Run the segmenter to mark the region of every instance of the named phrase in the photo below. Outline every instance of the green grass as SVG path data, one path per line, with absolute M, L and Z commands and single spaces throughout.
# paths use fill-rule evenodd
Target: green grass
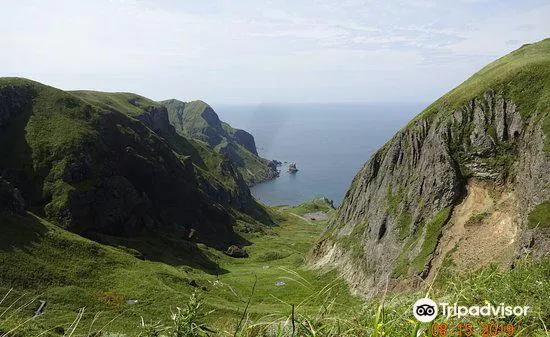
M 402 249 L 395 262 L 391 277 L 395 279 L 408 274 L 411 267 L 417 275 L 424 270 L 430 256 L 436 248 L 444 225 L 448 221 L 453 207 L 446 207 L 440 211 L 428 222 L 423 224 L 416 229 L 414 235 L 406 237 L 403 232 L 398 232 L 398 235 L 402 234 L 405 240 Z M 411 253 L 420 243 L 419 253 L 412 258 Z
M 412 217 L 410 213 L 411 212 L 403 211 L 400 215 L 397 221 L 397 237 L 401 240 L 403 240 L 407 238 L 407 237 L 410 233 L 410 228 L 412 220 Z
M 422 232 L 418 229 L 414 236 L 409 236 L 405 241 L 402 248 L 400 253 L 394 263 L 394 268 L 392 271 L 391 276 L 394 280 L 400 277 L 400 276 L 404 276 L 408 274 L 411 265 L 410 261 L 411 257 L 410 258 L 411 249 L 419 242 Z
M 206 109 L 212 109 L 207 103 L 200 101 L 183 102 L 175 99 L 159 102 L 168 109 L 170 122 L 175 128 L 178 133 L 202 143 L 206 144 L 217 151 L 225 154 L 229 157 L 233 165 L 239 172 L 247 183 L 250 185 L 268 180 L 273 178 L 273 172 L 268 166 L 269 161 L 256 155 L 247 149 L 239 139 L 235 135 L 237 131 L 228 124 L 220 121 L 215 113 L 210 114 L 208 121 L 203 115 Z
M 63 325 L 66 329 L 81 307 L 87 307 L 81 325 L 87 329 L 96 313 L 103 312 L 95 325 L 96 330 L 114 317 L 119 317 L 109 325 L 109 331 L 115 332 L 136 333 L 141 315 L 147 321 L 168 316 L 168 311 L 184 304 L 191 293 L 196 290 L 200 291 L 209 310 L 214 310 L 207 323 L 217 329 L 232 329 L 257 278 L 256 290 L 248 311 L 251 320 L 275 314 L 285 316 L 293 303 L 302 313 L 314 313 L 328 297 L 334 301 L 334 306 L 344 310 L 351 303 L 359 304 L 359 300 L 351 297 L 344 283 L 335 272 L 317 272 L 305 267 L 305 258 L 310 247 L 323 230 L 323 222 L 306 222 L 285 211 L 277 215 L 283 222 L 267 234 L 243 233 L 244 238 L 254 243 L 245 248 L 251 256 L 246 259 L 236 259 L 203 245 L 185 248 L 185 243 L 176 239 L 147 237 L 129 239 L 111 238 L 107 246 L 76 236 L 34 216 L 0 215 L 4 235 L 11 238 L 9 242 L 3 241 L 0 247 L 0 288 L 5 291 L 13 287 L 18 295 L 25 293 L 25 300 L 36 296 L 49 302 L 45 315 L 32 324 L 29 331 Z M 37 308 L 35 303 L 23 312 L 28 316 Z M 125 303 L 129 299 L 137 299 L 138 303 L 132 306 Z M 197 289 L 189 284 L 192 279 L 198 284 Z M 285 282 L 285 286 L 277 286 L 277 282 Z M 325 295 L 319 299 L 319 292 Z
M 32 182 L 31 199 L 51 199 L 46 209 L 54 216 L 65 205 L 68 195 L 74 188 L 61 180 L 61 176 L 69 162 L 78 160 L 86 154 L 94 154 L 97 149 L 100 137 L 92 125 L 92 121 L 97 115 L 96 109 L 80 100 L 71 94 L 29 80 L 17 78 L 0 78 L 0 90 L 7 92 L 11 91 L 13 95 L 20 95 L 28 90 L 33 93 L 22 109 L 14 118 L 5 132 L 0 133 L 0 143 L 13 145 L 0 148 L 0 158 L 4 169 L 24 172 L 27 178 Z
M 467 226 L 475 225 L 478 224 L 489 217 L 492 214 L 488 212 L 484 212 L 475 215 L 471 217 L 466 221 L 464 225 Z
M 268 160 L 255 155 L 236 142 L 231 142 L 226 150 L 230 151 L 233 153 L 230 157 L 234 166 L 249 184 L 253 184 L 265 181 L 272 178 L 272 174 L 271 169 L 267 166 L 269 162 Z
M 141 115 L 144 111 L 146 109 L 150 107 L 158 107 L 162 106 L 158 103 L 142 96 L 132 93 L 113 93 L 83 90 L 81 91 L 72 91 L 71 93 L 77 97 L 89 103 L 89 104 L 97 106 L 103 109 L 122 112 L 130 116 L 135 117 Z
M 426 264 L 429 257 L 434 251 L 437 246 L 440 237 L 442 232 L 442 228 L 448 220 L 451 214 L 452 207 L 446 207 L 437 213 L 427 224 L 425 229 L 424 236 L 422 243 L 421 249 L 418 255 L 413 259 L 411 263 L 414 268 L 419 272 L 424 270 Z
M 335 210 L 330 200 L 324 197 L 322 198 L 318 198 L 301 204 L 297 206 L 292 208 L 293 212 L 299 215 L 304 215 L 308 213 L 323 212 L 329 215 L 333 214 Z
M 525 45 L 489 64 L 473 75 L 461 84 L 444 95 L 431 104 L 413 119 L 373 155 L 373 159 L 383 157 L 389 146 L 396 136 L 405 131 L 414 128 L 417 121 L 424 119 L 433 120 L 435 116 L 448 117 L 455 111 L 466 105 L 475 98 L 482 98 L 483 94 L 490 92 L 503 95 L 504 98 L 513 102 L 525 121 L 532 117 L 536 118 L 537 123 L 541 123 L 543 131 L 546 136 L 544 150 L 550 153 L 550 37 L 535 43 Z M 451 149 L 464 176 L 468 176 L 469 172 L 463 165 L 464 158 L 457 157 L 458 145 L 470 145 L 467 138 L 449 139 Z M 496 165 L 508 169 L 511 165 L 512 158 L 504 158 L 502 154 Z M 471 122 L 457 133 L 470 135 Z M 449 122 L 449 119 L 442 118 L 443 122 Z M 494 130 L 488 130 L 489 135 Z
M 402 190 L 400 190 L 395 194 L 392 193 L 392 189 L 391 186 L 388 186 L 387 196 L 388 202 L 388 214 L 392 216 L 396 216 L 398 209 L 399 206 L 401 206 L 404 200 L 404 194 Z
M 550 105 L 550 38 L 533 44 L 528 44 L 493 62 L 483 68 L 460 85 L 446 94 L 431 105 L 416 118 L 421 118 L 435 114 L 441 107 L 446 106 L 445 110 L 450 112 L 452 108 L 457 108 L 465 104 L 474 97 L 479 97 L 489 90 L 500 93 L 517 104 L 520 112 L 526 119 L 538 111 L 546 113 Z
M 17 328 L 19 336 L 34 336 L 48 329 L 52 329 L 46 336 L 61 336 L 79 315 L 79 309 L 85 307 L 74 335 L 85 335 L 89 332 L 105 331 L 133 336 L 141 332 L 141 316 L 145 323 L 158 322 L 165 326 L 172 326 L 169 312 L 176 312 L 176 306 L 187 309 L 192 293 L 198 293 L 202 301 L 202 314 L 215 310 L 204 317 L 199 313 L 188 313 L 192 319 L 216 331 L 216 336 L 232 336 L 249 299 L 250 303 L 238 335 L 242 337 L 262 336 L 265 331 L 279 328 L 283 337 L 291 336 L 289 325 L 283 325 L 291 318 L 291 304 L 295 305 L 296 330 L 303 336 L 331 337 L 382 336 L 411 336 L 417 328 L 410 311 L 413 302 L 426 294 L 419 292 L 392 293 L 364 302 L 350 296 L 344 283 L 335 272 L 314 271 L 304 266 L 305 255 L 322 231 L 323 224 L 301 220 L 291 214 L 296 209 L 289 208 L 277 211 L 282 224 L 267 236 L 254 233 L 243 234 L 253 245 L 245 247 L 250 255 L 249 259 L 234 259 L 204 246 L 197 247 L 213 265 L 190 267 L 194 259 L 198 263 L 196 252 L 180 260 L 175 259 L 166 263 L 137 259 L 135 249 L 102 245 L 62 230 L 34 216 L 0 215 L 4 234 L 12 239 L 0 243 L 0 295 L 14 289 L 0 305 L 0 313 L 6 310 L 7 314 L 0 317 L 0 331 L 6 332 L 22 323 L 32 315 L 38 306 L 37 300 L 47 299 L 48 304 L 44 315 Z M 504 322 L 520 323 L 524 331 L 517 336 L 543 336 L 544 328 L 541 322 L 550 320 L 550 309 L 546 294 L 550 292 L 550 258 L 537 262 L 522 261 L 506 273 L 493 266 L 482 270 L 460 271 L 452 270 L 452 263 L 445 264 L 445 277 L 437 280 L 429 296 L 437 301 L 456 302 L 463 305 L 483 304 L 488 300 L 495 304 L 502 303 L 533 306 L 534 315 L 517 320 L 511 317 L 504 318 Z M 174 258 L 185 253 L 175 245 L 164 244 L 165 250 L 174 251 Z M 456 319 L 446 320 L 439 318 L 438 323 L 459 324 Z M 135 239 L 146 253 L 147 240 Z M 426 337 L 429 323 L 418 326 Z M 139 300 L 135 305 L 127 305 L 127 299 Z M 277 282 L 285 282 L 285 286 L 277 286 Z M 437 215 L 432 222 L 444 217 Z M 193 279 L 198 286 L 190 286 Z M 119 244 L 131 245 L 123 240 Z
M 550 201 L 546 201 L 538 205 L 529 213 L 528 218 L 528 226 L 531 228 L 550 228 Z
M 222 139 L 222 135 L 225 133 L 220 120 L 213 120 L 208 122 L 203 116 L 203 112 L 210 107 L 207 103 L 200 101 L 183 102 L 173 99 L 169 100 L 159 102 L 167 108 L 171 124 L 173 124 L 178 132 L 183 135 L 192 138 L 201 140 L 207 142 L 210 146 L 215 147 Z
M 0 148 L 0 167 L 11 175 L 24 177 L 20 186 L 33 209 L 58 225 L 78 231 L 95 226 L 114 231 L 119 224 L 111 221 L 129 221 L 130 210 L 123 211 L 125 203 L 109 202 L 104 198 L 137 200 L 131 191 L 139 191 L 155 209 L 147 212 L 164 224 L 174 224 L 195 213 L 202 223 L 212 220 L 214 228 L 221 222 L 231 223 L 236 218 L 246 218 L 255 224 L 264 221 L 267 225 L 271 223 L 262 207 L 253 200 L 243 180 L 223 156 L 207 146 L 186 139 L 180 135 L 160 130 L 158 134 L 133 117 L 146 113 L 152 108 L 161 108 L 160 104 L 131 93 L 109 93 L 89 91 L 67 92 L 32 81 L 18 78 L 0 78 L 0 94 L 7 99 L 0 101 L 0 108 L 9 111 L 13 114 L 0 133 L 0 144 L 11 144 Z M 218 212 L 225 213 L 226 220 L 213 219 Z M 200 215 L 198 209 L 204 207 L 205 216 Z M 120 182 L 125 179 L 130 183 Z M 184 220 L 188 223 L 195 220 Z

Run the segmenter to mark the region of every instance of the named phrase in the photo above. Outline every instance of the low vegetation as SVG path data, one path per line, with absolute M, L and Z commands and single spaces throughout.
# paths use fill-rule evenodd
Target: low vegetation
M 304 215 L 310 213 L 322 212 L 330 216 L 335 210 L 334 206 L 332 201 L 324 197 L 322 198 L 314 199 L 310 201 L 301 204 L 297 206 L 292 208 L 292 212 L 299 215 Z
M 452 108 L 457 108 L 467 103 L 473 97 L 481 96 L 489 88 L 496 92 L 500 92 L 517 104 L 524 118 L 527 118 L 537 113 L 545 114 L 549 112 L 550 104 L 550 39 L 546 39 L 537 43 L 527 44 L 505 56 L 488 65 L 432 104 L 421 114 L 416 118 L 435 115 L 443 105 Z M 444 109 L 450 112 L 451 109 Z
M 550 227 L 550 201 L 546 201 L 536 206 L 530 213 L 528 217 L 528 224 L 530 228 L 546 228 Z
M 300 336 L 306 337 L 429 336 L 441 335 L 442 328 L 450 335 L 459 334 L 458 324 L 471 324 L 475 336 L 482 336 L 483 324 L 491 324 L 491 319 L 471 317 L 460 319 L 439 316 L 433 323 L 418 323 L 412 316 L 412 305 L 418 298 L 431 297 L 434 301 L 467 305 L 505 304 L 531 307 L 530 314 L 524 317 L 505 316 L 492 319 L 495 323 L 514 326 L 514 336 L 543 337 L 549 333 L 547 324 L 550 320 L 550 304 L 547 300 L 547 295 L 550 291 L 550 259 L 537 262 L 522 261 L 513 269 L 504 273 L 495 266 L 468 272 L 454 270 L 450 267 L 440 273 L 440 277 L 431 284 L 426 284 L 423 291 L 400 293 L 385 292 L 368 302 L 348 301 L 346 307 L 340 306 L 342 298 L 328 296 L 327 289 L 334 291 L 337 285 L 329 283 L 319 293 L 311 293 L 307 300 L 317 303 L 316 309 L 298 304 L 294 305 L 282 301 L 276 304 L 277 310 L 259 315 L 253 314 L 266 299 L 266 294 L 258 292 L 257 281 L 249 286 L 248 292 L 240 294 L 241 309 L 223 319 L 213 310 L 207 293 L 193 291 L 177 300 L 173 298 L 165 302 L 166 308 L 155 316 L 137 317 L 129 321 L 133 325 L 121 330 L 120 322 L 128 311 L 98 313 L 96 308 L 73 309 L 72 319 L 68 316 L 64 324 L 45 324 L 46 315 L 31 319 L 37 297 L 26 296 L 9 290 L 0 301 L 0 332 L 5 335 L 80 336 L 131 336 L 154 337 L 158 336 L 175 337 L 224 336 L 252 337 L 267 336 L 283 337 Z
M 482 213 L 476 214 L 471 217 L 465 222 L 464 226 L 470 226 L 478 224 L 489 217 L 490 217 L 491 213 L 489 212 L 484 212 Z
M 81 308 L 85 308 L 74 335 L 86 335 L 91 326 L 92 334 L 107 331 L 133 336 L 143 332 L 139 326 L 150 327 L 160 321 L 164 327 L 170 325 L 170 312 L 177 313 L 177 305 L 182 311 L 193 292 L 202 299 L 202 308 L 211 313 L 205 317 L 205 325 L 219 333 L 234 330 L 244 310 L 253 285 L 255 289 L 242 328 L 267 317 L 275 320 L 286 317 L 293 303 L 298 314 L 315 315 L 319 309 L 329 304 L 335 310 L 344 312 L 350 304 L 358 305 L 360 300 L 350 295 L 345 284 L 335 272 L 317 272 L 306 267 L 305 261 L 308 250 L 324 229 L 325 221 L 306 221 L 295 215 L 301 210 L 293 207 L 271 211 L 280 224 L 262 233 L 255 231 L 241 233 L 243 240 L 253 244 L 245 247 L 250 258 L 242 259 L 232 258 L 212 248 L 167 236 L 126 238 L 102 236 L 101 241 L 109 245 L 99 244 L 66 231 L 32 214 L 24 215 L 0 214 L 4 234 L 12 239 L 0 243 L 0 293 L 12 290 L 4 303 L 0 305 L 0 313 L 9 307 L 15 299 L 22 297 L 12 308 L 33 300 L 31 304 L 14 313 L 9 320 L 0 320 L 0 336 L 34 315 L 40 300 L 48 301 L 44 314 L 17 329 L 21 335 L 36 335 L 38 331 L 53 329 L 44 335 L 56 336 L 65 334 Z
M 419 272 L 424 270 L 427 261 L 429 257 L 435 250 L 442 232 L 443 225 L 448 221 L 452 211 L 452 207 L 446 207 L 439 212 L 434 218 L 430 220 L 426 226 L 424 234 L 424 238 L 422 244 L 419 254 L 413 259 L 411 263 L 414 268 Z

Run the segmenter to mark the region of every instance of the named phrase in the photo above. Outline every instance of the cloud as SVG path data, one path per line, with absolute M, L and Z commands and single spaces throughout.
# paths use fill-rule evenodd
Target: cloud
M 175 97 L 185 99 L 201 98 L 211 102 L 237 102 L 327 100 L 405 100 L 410 99 L 430 101 L 468 76 L 486 63 L 525 43 L 543 39 L 550 30 L 550 6 L 546 1 L 502 2 L 494 0 L 474 1 L 438 1 L 312 0 L 296 1 L 244 0 L 236 2 L 221 0 L 204 1 L 100 0 L 92 2 L 56 0 L 46 2 L 35 0 L 3 0 L 3 12 L 7 13 L 0 22 L 1 35 L 0 74 L 26 76 L 68 89 L 75 88 L 134 91 L 155 98 Z

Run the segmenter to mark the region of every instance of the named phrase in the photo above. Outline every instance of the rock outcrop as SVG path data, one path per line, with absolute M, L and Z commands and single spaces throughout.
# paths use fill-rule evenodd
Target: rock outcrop
M 229 246 L 225 252 L 225 254 L 226 254 L 232 257 L 237 258 L 246 258 L 249 256 L 245 249 L 235 245 L 231 245 L 230 248 Z
M 386 144 L 372 156 L 356 176 L 337 213 L 329 222 L 327 233 L 311 252 L 309 261 L 316 266 L 336 266 L 348 281 L 354 291 L 367 297 L 374 295 L 389 283 L 390 287 L 417 287 L 423 279 L 433 275 L 434 262 L 453 257 L 451 250 L 442 247 L 441 239 L 457 220 L 454 210 L 472 192 L 471 185 L 481 180 L 489 193 L 504 196 L 489 198 L 494 205 L 486 205 L 487 215 L 479 223 L 489 226 L 492 219 L 503 219 L 503 212 L 511 221 L 505 232 L 497 232 L 493 235 L 505 238 L 511 249 L 520 254 L 527 251 L 539 253 L 550 246 L 548 228 L 531 228 L 527 218 L 534 207 L 550 199 L 550 158 L 545 147 L 546 135 L 544 131 L 548 118 L 548 108 L 535 109 L 523 95 L 527 95 L 533 100 L 538 100 L 546 89 L 532 82 L 533 87 L 518 94 L 492 79 L 496 73 L 486 72 L 489 66 L 432 105 L 400 131 Z M 516 68 L 511 59 L 527 57 L 523 53 L 519 56 L 511 55 L 496 62 L 511 67 L 509 86 L 522 80 L 512 76 L 530 76 L 529 70 L 537 72 L 539 68 Z M 493 262 L 510 265 L 514 254 L 502 254 L 488 258 L 476 267 Z M 476 242 L 456 242 L 453 252 Z M 544 41 L 536 48 L 550 49 L 550 41 Z M 462 104 L 456 97 L 467 98 Z M 549 218 L 547 223 L 539 227 L 550 227 Z M 480 82 L 485 84 L 485 88 L 478 87 Z M 472 83 L 476 84 L 476 91 L 472 90 Z M 550 59 L 544 59 L 550 68 Z M 461 226 L 469 219 L 463 219 Z
M 255 155 L 258 156 L 258 154 L 254 138 L 251 134 L 246 131 L 239 129 L 233 129 L 235 130 L 233 134 L 233 136 L 236 142 L 242 146 L 250 152 Z

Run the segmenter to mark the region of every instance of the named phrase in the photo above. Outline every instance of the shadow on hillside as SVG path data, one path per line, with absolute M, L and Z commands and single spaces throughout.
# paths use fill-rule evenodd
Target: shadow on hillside
M 137 237 L 132 238 L 124 237 L 115 237 L 93 232 L 84 235 L 90 239 L 122 250 L 140 259 L 164 263 L 176 267 L 181 267 L 185 266 L 198 269 L 211 275 L 221 275 L 230 272 L 220 266 L 215 260 L 215 256 L 208 251 L 215 248 L 200 247 L 198 243 L 176 238 L 170 233 L 150 233 Z
M 10 252 L 11 251 L 17 249 L 21 250 L 25 252 L 29 252 L 31 247 L 38 242 L 39 242 L 48 230 L 46 226 L 40 222 L 37 218 L 30 214 L 16 214 L 0 211 L 0 228 L 1 232 L 0 245 L 0 251 Z
M 33 162 L 33 150 L 29 144 L 27 138 L 27 132 L 26 128 L 33 113 L 30 98 L 31 92 L 23 91 L 19 92 L 17 88 L 12 88 L 5 92 L 0 92 L 0 97 L 4 96 L 5 100 L 0 103 L 0 108 L 10 112 L 11 118 L 0 127 L 0 143 L 6 146 L 0 146 L 0 176 L 14 187 L 19 189 L 27 205 L 33 205 L 41 202 L 44 178 L 41 172 L 36 172 L 34 168 L 37 164 Z

